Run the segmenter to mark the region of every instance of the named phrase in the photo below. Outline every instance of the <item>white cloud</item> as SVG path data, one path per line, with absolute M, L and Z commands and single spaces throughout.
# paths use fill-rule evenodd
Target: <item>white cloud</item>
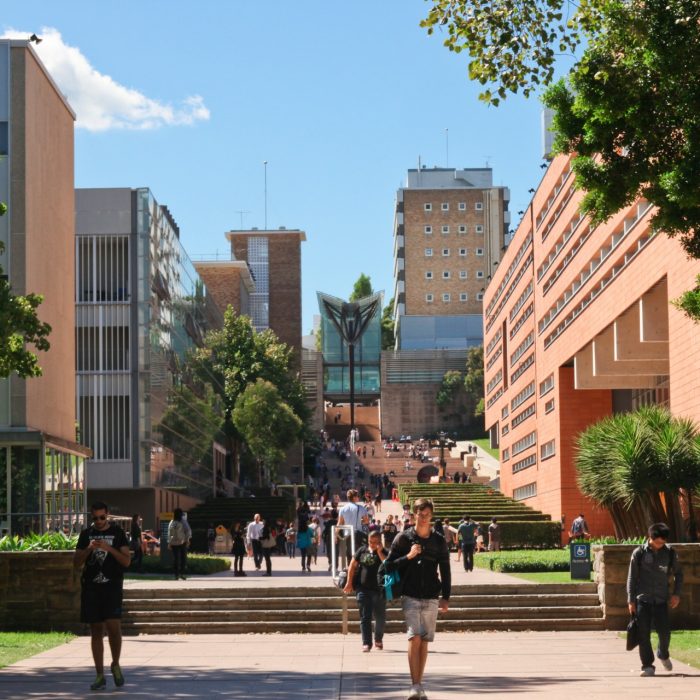
M 32 45 L 60 89 L 66 96 L 77 117 L 76 126 L 95 132 L 113 129 L 131 129 L 136 130 L 155 129 L 164 126 L 191 125 L 198 121 L 209 120 L 210 113 L 201 96 L 195 95 L 187 97 L 178 105 L 167 104 L 151 98 L 136 90 L 117 83 L 113 78 L 96 70 L 78 48 L 66 44 L 58 30 L 46 26 L 40 33 L 42 43 Z M 0 38 L 7 39 L 27 39 L 31 33 L 8 29 Z

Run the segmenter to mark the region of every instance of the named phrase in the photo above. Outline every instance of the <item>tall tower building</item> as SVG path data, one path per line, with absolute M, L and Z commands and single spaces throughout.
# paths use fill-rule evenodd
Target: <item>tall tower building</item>
M 461 349 L 482 343 L 483 293 L 507 245 L 509 189 L 502 187 L 493 187 L 491 168 L 472 169 L 423 168 L 408 170 L 407 185 L 397 191 L 394 231 L 394 315 L 397 350 L 430 349 Z

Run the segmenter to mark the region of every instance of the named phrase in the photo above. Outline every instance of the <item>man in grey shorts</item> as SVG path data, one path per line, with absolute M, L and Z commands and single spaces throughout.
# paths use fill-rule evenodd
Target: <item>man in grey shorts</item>
M 413 509 L 416 519 L 416 525 L 403 531 L 394 541 L 385 567 L 389 572 L 398 570 L 402 585 L 402 603 L 408 634 L 408 658 L 412 684 L 407 700 L 428 700 L 422 685 L 428 650 L 428 645 L 434 638 L 438 611 L 447 612 L 451 588 L 451 579 L 449 551 L 444 537 L 432 529 L 433 504 L 430 499 L 420 498 L 414 502 Z

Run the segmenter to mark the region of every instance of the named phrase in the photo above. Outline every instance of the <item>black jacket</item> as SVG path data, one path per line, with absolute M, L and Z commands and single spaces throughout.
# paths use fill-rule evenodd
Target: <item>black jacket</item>
M 402 595 L 420 599 L 429 599 L 441 597 L 448 601 L 451 593 L 451 577 L 449 551 L 444 537 L 432 530 L 428 538 L 420 538 L 413 527 L 404 531 L 393 541 L 390 552 L 384 567 L 390 572 L 397 569 L 403 581 Z M 423 552 L 413 559 L 406 558 L 413 544 L 421 544 Z M 438 567 L 440 574 L 438 578 Z
M 674 584 L 673 595 L 680 595 L 683 579 L 683 573 L 676 553 L 667 545 L 655 551 L 646 543 L 633 551 L 628 572 L 627 587 L 628 602 L 665 603 L 669 598 L 669 576 L 674 575 Z

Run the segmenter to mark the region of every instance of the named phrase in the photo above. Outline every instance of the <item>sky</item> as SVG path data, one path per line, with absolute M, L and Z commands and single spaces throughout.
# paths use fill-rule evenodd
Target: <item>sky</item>
M 179 226 L 184 247 L 193 258 L 228 256 L 226 230 L 265 226 L 265 178 L 267 174 L 267 226 L 305 229 L 308 238 L 302 247 L 303 332 L 309 332 L 317 312 L 316 290 L 347 298 L 359 274 L 370 275 L 374 290 L 384 290 L 386 302 L 393 294 L 393 224 L 396 190 L 405 184 L 406 171 L 421 162 L 428 167 L 492 167 L 494 183 L 511 189 L 512 222 L 516 224 L 542 174 L 541 103 L 515 96 L 496 109 L 478 102 L 479 86 L 467 80 L 468 56 L 446 50 L 439 35 L 430 36 L 418 25 L 431 5 L 426 0 L 354 0 L 345 3 L 313 0 L 201 0 L 195 3 L 178 0 L 106 0 L 102 1 L 4 0 L 0 20 L 0 35 L 26 37 L 35 32 L 44 39 L 37 50 L 77 114 L 75 138 L 75 187 L 149 187 L 159 203 L 168 206 Z

